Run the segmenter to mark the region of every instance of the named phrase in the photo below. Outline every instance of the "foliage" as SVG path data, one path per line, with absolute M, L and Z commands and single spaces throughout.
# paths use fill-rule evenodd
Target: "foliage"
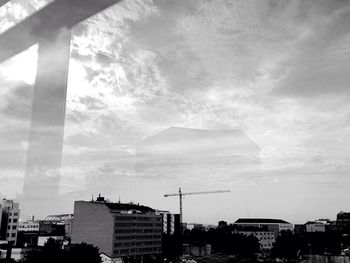
M 222 253 L 228 255 L 234 255 L 239 258 L 255 258 L 255 254 L 259 251 L 259 242 L 255 237 L 242 235 L 234 232 L 232 226 L 229 225 L 214 229 L 210 229 L 206 231 L 202 229 L 194 229 L 190 231 L 185 231 L 185 238 L 184 242 L 205 242 L 211 245 L 214 253 Z
M 170 261 L 174 260 L 175 259 L 179 256 L 180 256 L 182 252 L 181 237 L 180 235 L 171 235 L 163 234 L 162 237 L 162 251 L 164 258 L 166 258 Z
M 82 262 L 87 263 L 101 263 L 101 259 L 99 255 L 99 249 L 91 245 L 84 243 L 73 245 L 67 250 L 62 249 L 62 241 L 50 238 L 45 244 L 42 250 L 33 251 L 29 253 L 27 259 L 21 262 L 26 263 L 48 263 L 46 262 L 55 263 L 63 263 L 61 262 L 70 263 Z
M 289 231 L 282 231 L 278 237 L 272 249 L 272 256 L 280 258 L 291 259 L 297 258 L 299 250 L 300 251 L 305 250 L 305 242 L 296 234 L 295 234 L 288 230 Z
M 101 258 L 99 254 L 99 248 L 95 247 L 92 245 L 84 243 L 82 243 L 72 247 L 67 253 L 66 251 L 65 261 L 63 262 L 72 263 L 80 262 L 89 263 L 101 263 Z
M 342 240 L 341 234 L 332 232 L 319 232 L 299 234 L 292 233 L 291 231 L 282 231 L 278 237 L 274 246 L 272 250 L 272 256 L 281 258 L 290 259 L 294 259 L 303 254 L 322 254 L 326 253 L 335 255 L 340 253 Z

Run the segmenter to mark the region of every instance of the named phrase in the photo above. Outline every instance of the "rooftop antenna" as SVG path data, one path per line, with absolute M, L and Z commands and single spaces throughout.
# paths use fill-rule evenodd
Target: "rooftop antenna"
M 94 195 L 92 193 L 92 201 L 94 201 Z
M 119 197 L 118 203 L 122 202 L 120 200 L 120 194 Z

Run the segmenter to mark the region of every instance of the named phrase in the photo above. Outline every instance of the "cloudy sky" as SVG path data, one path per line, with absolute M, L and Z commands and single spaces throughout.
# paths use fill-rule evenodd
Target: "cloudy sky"
M 111 200 L 132 201 L 177 212 L 179 201 L 175 198 L 163 199 L 163 194 L 176 191 L 181 186 L 186 191 L 230 189 L 232 193 L 189 197 L 184 200 L 184 220 L 190 222 L 215 223 L 222 219 L 232 222 L 239 217 L 275 217 L 299 223 L 318 218 L 334 218 L 339 210 L 349 210 L 350 162 L 350 73 L 350 2 L 345 0 L 212 0 L 208 1 L 172 0 L 124 0 L 73 28 L 70 59 L 60 185 L 60 194 L 78 193 L 80 199 L 89 199 L 100 192 Z M 22 192 L 28 141 L 38 45 L 0 64 L 0 119 L 0 193 L 4 196 L 13 197 Z M 200 169 L 200 155 L 194 165 L 173 163 L 167 159 L 160 164 L 144 164 L 137 168 L 137 145 L 147 138 L 165 130 L 171 127 L 179 127 L 214 130 L 241 130 L 260 147 L 259 165 L 232 165 L 232 172 L 224 168 L 227 158 L 204 165 L 207 169 Z M 3 32 L 51 1 L 45 0 L 13 0 L 0 8 L 0 32 Z M 73 208 L 69 203 L 67 213 Z

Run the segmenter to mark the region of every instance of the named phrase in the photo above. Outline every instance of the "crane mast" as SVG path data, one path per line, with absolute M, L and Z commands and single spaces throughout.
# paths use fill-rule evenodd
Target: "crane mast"
M 164 197 L 179 196 L 179 200 L 180 218 L 180 226 L 182 230 L 183 216 L 183 200 L 182 202 L 183 196 L 188 195 L 195 195 L 206 194 L 223 193 L 227 193 L 231 191 L 229 190 L 223 190 L 209 191 L 191 192 L 183 193 L 180 186 L 178 193 L 169 194 L 165 194 Z

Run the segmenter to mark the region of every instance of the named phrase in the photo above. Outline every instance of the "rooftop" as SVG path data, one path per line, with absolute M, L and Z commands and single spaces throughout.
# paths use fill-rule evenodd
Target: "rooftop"
M 234 223 L 248 223 L 265 224 L 290 224 L 289 222 L 279 219 L 260 218 L 240 218 Z
M 127 203 L 115 203 L 108 201 L 103 198 L 100 199 L 95 201 L 77 201 L 80 202 L 105 205 L 111 210 L 118 211 L 129 211 L 133 210 L 135 211 L 139 211 L 143 213 L 151 212 L 155 212 L 155 210 L 147 206 L 139 205 L 141 204 Z
M 45 218 L 45 221 L 61 221 L 73 219 L 74 215 L 72 214 L 61 214 L 57 215 L 50 215 Z

